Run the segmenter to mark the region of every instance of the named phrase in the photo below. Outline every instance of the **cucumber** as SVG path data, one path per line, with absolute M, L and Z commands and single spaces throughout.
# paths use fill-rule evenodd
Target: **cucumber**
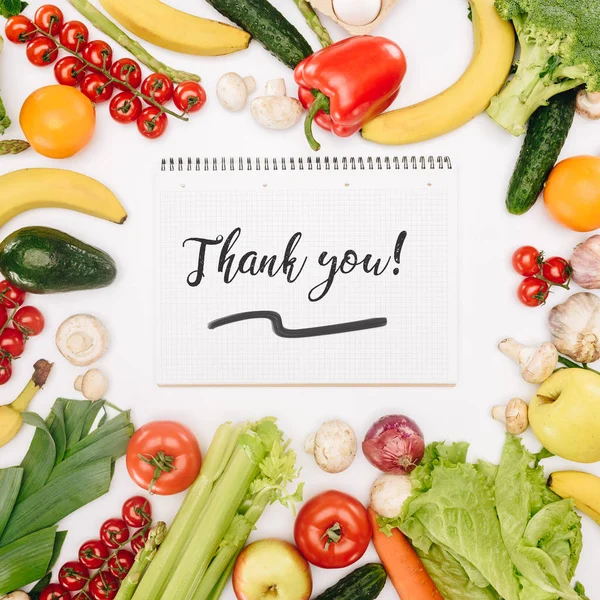
M 109 285 L 114 281 L 117 271 L 113 259 L 106 253 L 58 230 L 44 227 L 28 227 L 16 231 L 0 243 L 0 271 L 12 284 L 25 291 L 38 294 L 44 294 L 101 288 Z
M 379 596 L 385 585 L 387 578 L 387 573 L 381 564 L 368 564 L 354 571 L 342 579 L 337 583 L 315 598 L 314 600 L 374 600 Z
M 286 65 L 293 69 L 305 58 L 313 54 L 312 48 L 295 26 L 290 23 L 277 9 L 266 0 L 207 0 L 216 10 L 247 32 Z
M 540 194 L 549 175 L 556 162 L 565 142 L 574 118 L 577 90 L 571 90 L 552 97 L 548 105 L 538 108 L 529 121 L 527 132 L 509 187 L 506 201 L 507 209 L 511 214 L 520 215 L 528 211 L 535 203 Z

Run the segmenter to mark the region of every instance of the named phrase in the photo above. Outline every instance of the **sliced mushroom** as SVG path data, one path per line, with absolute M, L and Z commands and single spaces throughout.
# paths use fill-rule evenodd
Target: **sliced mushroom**
M 286 88 L 284 79 L 276 79 L 268 82 L 266 88 L 266 95 L 262 97 L 254 99 L 251 104 L 251 112 L 253 117 L 258 124 L 266 128 L 278 130 L 284 130 L 292 127 L 300 121 L 303 112 L 303 108 L 300 102 L 295 98 L 290 97 L 286 95 Z
M 220 78 L 217 84 L 217 96 L 220 103 L 228 110 L 234 112 L 239 111 L 246 105 L 248 96 L 252 94 L 256 89 L 256 83 L 254 78 L 250 76 L 243 78 L 238 74 L 231 72 L 224 75 Z
M 105 395 L 108 388 L 108 380 L 104 373 L 97 369 L 90 369 L 82 376 L 77 377 L 75 381 L 74 388 L 82 393 L 85 398 L 91 401 L 96 401 L 102 399 Z
M 107 330 L 99 319 L 91 315 L 85 314 L 78 314 L 70 317 L 61 324 L 56 335 L 56 345 L 63 356 L 72 364 L 76 366 L 88 366 L 95 362 L 105 354 L 108 348 L 109 338 Z
M 517 436 L 522 433 L 529 427 L 528 414 L 528 405 L 522 400 L 518 398 L 512 398 L 506 406 L 495 406 L 492 410 L 492 415 L 495 420 L 505 423 L 507 432 Z
M 600 119 L 600 92 L 588 92 L 585 90 L 580 90 L 577 95 L 576 102 L 576 112 L 589 119 L 595 120 Z

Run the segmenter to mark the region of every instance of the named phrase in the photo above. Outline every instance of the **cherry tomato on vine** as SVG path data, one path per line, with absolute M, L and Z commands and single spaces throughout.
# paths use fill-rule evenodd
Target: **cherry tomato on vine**
M 97 72 L 93 72 L 85 76 L 80 85 L 80 89 L 83 94 L 93 102 L 97 104 L 107 102 L 112 96 L 114 90 L 113 85 L 107 77 L 102 74 Z
M 26 292 L 16 287 L 6 280 L 0 281 L 0 304 L 10 310 L 16 308 L 24 303 L 26 296 Z
M 117 122 L 126 124 L 136 122 L 142 111 L 142 104 L 140 99 L 130 92 L 121 92 L 112 98 L 109 108 L 110 115 Z
M 160 104 L 166 104 L 173 96 L 173 81 L 166 75 L 159 73 L 153 73 L 144 80 L 141 87 L 141 92 L 145 95 L 150 97 Z
M 12 368 L 10 360 L 6 357 L 0 357 L 0 385 L 4 385 L 11 379 L 12 375 Z
M 66 589 L 69 591 L 80 591 L 85 585 L 89 576 L 89 571 L 80 561 L 71 561 L 64 564 L 59 571 L 58 576 L 59 583 Z
M 45 320 L 43 314 L 36 308 L 32 306 L 24 306 L 17 311 L 13 318 L 13 322 L 17 328 L 27 337 L 33 337 L 38 335 L 43 331 L 45 324 Z
M 85 45 L 82 52 L 82 57 L 96 67 L 100 69 L 110 69 L 112 63 L 113 51 L 110 45 L 103 41 L 99 40 L 94 40 Z
M 111 573 L 107 571 L 103 571 L 96 574 L 91 580 L 89 584 L 89 592 L 93 600 L 113 600 L 118 592 L 119 586 L 119 580 Z
M 8 40 L 14 43 L 26 43 L 38 35 L 35 26 L 32 21 L 23 15 L 17 15 L 9 18 L 6 23 L 5 28 L 5 33 Z
M 108 561 L 108 568 L 111 573 L 120 580 L 124 579 L 131 569 L 135 561 L 135 556 L 128 550 L 121 549 Z
M 25 346 L 25 342 L 23 334 L 18 330 L 11 327 L 7 327 L 0 334 L 0 352 L 8 354 L 13 358 L 17 358 L 23 354 Z
M 70 594 L 62 585 L 55 583 L 51 583 L 43 589 L 39 597 L 39 600 L 66 600 L 71 598 Z
M 559 286 L 567 285 L 570 280 L 572 273 L 572 269 L 569 263 L 566 259 L 559 257 L 552 257 L 543 262 L 542 268 L 542 275 L 546 280 L 555 285 L 561 285 Z
M 78 555 L 80 562 L 89 569 L 97 569 L 101 567 L 104 561 L 109 555 L 109 550 L 103 542 L 99 540 L 91 540 L 86 542 L 80 547 Z
M 143 110 L 137 120 L 138 129 L 143 136 L 149 139 L 155 139 L 163 135 L 167 127 L 168 123 L 167 115 L 154 106 L 150 106 Z
M 64 46 L 75 52 L 80 52 L 88 42 L 89 35 L 89 31 L 86 25 L 79 21 L 68 21 L 61 29 L 59 39 L 60 43 Z
M 136 89 L 139 87 L 142 79 L 142 73 L 140 65 L 134 60 L 127 58 L 117 60 L 111 67 L 109 72 L 113 77 L 127 83 L 132 87 Z M 123 91 L 130 91 L 125 85 L 114 83 L 115 87 Z
M 60 32 L 64 19 L 62 11 L 57 7 L 53 5 L 43 5 L 35 12 L 34 21 L 35 25 L 45 32 L 55 36 Z
M 68 56 L 58 60 L 55 65 L 54 70 L 55 78 L 60 85 L 65 85 L 75 87 L 81 83 L 85 76 L 85 66 L 80 60 L 72 56 Z
M 142 548 L 144 548 L 149 533 L 148 529 L 141 529 L 133 534 L 130 544 L 133 552 L 136 556 Z
M 124 520 L 117 518 L 112 518 L 105 521 L 102 525 L 100 531 L 100 540 L 109 548 L 116 548 L 126 543 L 129 539 L 129 530 L 127 525 Z
M 144 526 L 151 521 L 152 512 L 152 508 L 149 500 L 141 496 L 135 496 L 125 501 L 122 508 L 122 517 L 129 527 L 139 528 Z
M 56 61 L 58 57 L 58 50 L 55 42 L 45 37 L 38 37 L 27 43 L 26 56 L 32 65 L 42 67 L 48 66 Z
M 537 275 L 541 269 L 541 263 L 543 259 L 543 253 L 540 253 L 537 249 L 532 246 L 522 246 L 515 251 L 512 258 L 513 267 L 517 273 L 527 277 Z
M 183 112 L 190 113 L 198 112 L 205 105 L 207 97 L 204 89 L 199 83 L 191 81 L 180 83 L 174 90 L 173 99 L 174 103 L 179 110 Z
M 549 294 L 549 285 L 544 281 L 535 277 L 526 277 L 521 283 L 518 289 L 518 296 L 520 301 L 525 305 L 531 307 L 539 306 L 545 304 L 546 301 Z
M 2 329 L 8 320 L 9 319 L 8 312 L 8 311 L 4 306 L 0 305 L 0 329 Z

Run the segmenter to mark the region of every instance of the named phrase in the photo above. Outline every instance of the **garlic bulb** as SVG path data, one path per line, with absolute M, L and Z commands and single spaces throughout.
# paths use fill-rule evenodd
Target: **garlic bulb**
M 551 311 L 549 317 L 549 323 L 553 343 L 561 354 L 568 356 L 574 360 L 585 364 L 594 362 L 600 358 L 600 298 L 590 292 L 581 292 L 573 295 L 565 302 L 554 307 Z
M 573 272 L 573 280 L 582 287 L 588 289 L 600 289 L 600 235 L 595 235 L 576 247 L 570 261 Z

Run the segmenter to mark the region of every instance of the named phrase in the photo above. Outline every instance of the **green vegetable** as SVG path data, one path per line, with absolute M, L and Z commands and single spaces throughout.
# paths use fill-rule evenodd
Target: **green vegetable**
M 275 7 L 266 0 L 206 0 L 218 11 L 247 32 L 286 65 L 293 69 L 305 58 L 312 54 L 313 50 L 295 26 L 290 23 Z
M 315 598 L 315 600 L 374 600 L 379 596 L 385 585 L 387 578 L 387 574 L 384 568 L 379 564 L 367 564 L 357 569 L 342 579 L 337 583 Z
M 596 0 L 496 0 L 497 10 L 503 19 L 513 21 L 521 47 L 520 58 L 515 76 L 498 95 L 492 99 L 487 112 L 495 121 L 515 135 L 525 134 L 527 122 L 536 109 L 547 104 L 550 98 L 557 94 L 585 84 L 588 92 L 600 91 L 600 2 Z
M 308 0 L 293 0 L 304 17 L 310 28 L 314 31 L 323 47 L 328 47 L 334 43 L 327 30 L 322 23 L 319 17 Z
M 113 259 L 106 253 L 58 230 L 42 227 L 28 227 L 16 231 L 8 236 L 0 245 L 0 271 L 11 283 L 28 292 L 42 294 L 101 288 L 109 285 L 114 281 L 117 271 Z
M 21 5 L 20 0 L 4 0 L 0 0 L 0 14 L 8 19 L 11 15 L 11 11 L 15 10 L 15 3 Z M 4 135 L 5 131 L 10 127 L 11 121 L 6 112 L 4 104 L 0 97 L 0 135 Z M 4 38 L 0 35 L 0 51 L 1 53 L 4 46 Z M 19 14 L 20 10 L 19 11 L 12 14 Z
M 0 155 L 14 154 L 18 154 L 28 149 L 31 145 L 27 142 L 22 140 L 4 140 L 0 142 Z M 0 119 L 0 135 L 4 133 L 2 130 L 2 119 Z M 2 102 L 0 98 L 0 113 L 2 112 L 3 108 Z M 10 120 L 6 117 L 9 122 L 10 125 Z
M 29 4 L 20 0 L 0 0 L 0 15 L 6 18 L 20 14 Z
M 509 213 L 518 215 L 523 214 L 534 205 L 544 186 L 545 182 L 556 162 L 565 142 L 573 121 L 575 112 L 576 90 L 571 90 L 551 98 L 548 105 L 538 108 L 529 121 L 527 132 L 509 187 L 506 202 Z

